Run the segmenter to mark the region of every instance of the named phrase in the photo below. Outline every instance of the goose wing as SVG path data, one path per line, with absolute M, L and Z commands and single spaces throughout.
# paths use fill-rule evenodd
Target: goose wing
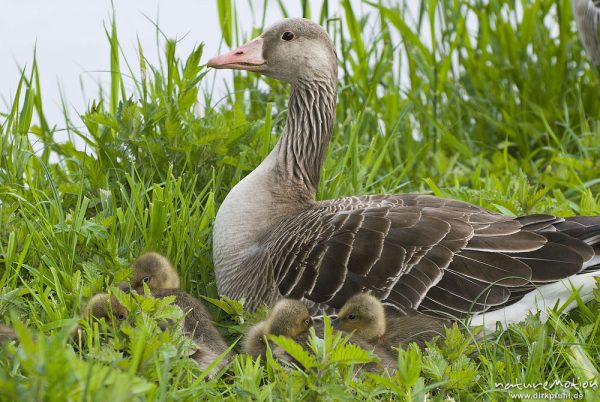
M 581 229 L 600 222 L 569 221 L 550 215 L 533 215 L 517 218 L 500 215 L 467 203 L 423 195 L 398 195 L 351 197 L 318 203 L 312 208 L 283 221 L 263 240 L 279 291 L 285 297 L 304 299 L 314 306 L 337 309 L 356 292 L 369 291 L 401 312 L 415 309 L 458 317 L 500 307 L 516 300 L 539 283 L 551 282 L 579 272 L 594 255 L 593 247 L 579 238 L 589 231 Z

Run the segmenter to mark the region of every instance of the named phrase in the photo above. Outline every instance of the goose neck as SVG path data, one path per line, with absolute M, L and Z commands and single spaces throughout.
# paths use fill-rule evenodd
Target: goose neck
M 294 82 L 289 100 L 287 121 L 282 136 L 274 150 L 277 162 L 276 171 L 279 179 L 293 184 L 296 189 L 306 192 L 313 197 L 319 185 L 320 174 L 326 151 L 331 135 L 335 118 L 336 96 L 336 80 L 329 78 L 315 78 L 310 80 Z

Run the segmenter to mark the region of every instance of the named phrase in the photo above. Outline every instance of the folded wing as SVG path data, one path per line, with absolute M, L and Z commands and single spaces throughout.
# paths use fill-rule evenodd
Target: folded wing
M 369 291 L 402 313 L 415 309 L 441 315 L 449 314 L 456 317 L 502 307 L 517 300 L 537 284 L 552 282 L 579 272 L 591 263 L 596 255 L 594 247 L 600 234 L 600 219 L 593 217 L 563 219 L 550 215 L 533 215 L 517 218 L 499 215 L 466 203 L 429 196 L 406 194 L 407 195 L 353 197 L 324 202 L 281 223 L 264 241 L 279 291 L 283 296 L 306 300 L 316 308 L 337 309 L 355 293 Z

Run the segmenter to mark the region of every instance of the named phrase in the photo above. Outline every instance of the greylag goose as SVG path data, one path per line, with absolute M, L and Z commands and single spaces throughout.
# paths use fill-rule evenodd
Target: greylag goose
M 178 274 L 167 258 L 155 252 L 147 252 L 136 259 L 133 264 L 134 271 L 131 283 L 124 282 L 118 286 L 125 291 L 134 290 L 139 294 L 144 292 L 143 284 L 146 283 L 153 297 L 162 298 L 170 296 L 176 297 L 174 303 L 186 314 L 182 323 L 184 334 L 194 340 L 196 349 L 189 354 L 198 364 L 204 370 L 223 353 L 228 349 L 226 342 L 213 324 L 212 317 L 201 302 L 189 294 L 179 289 L 180 281 Z M 215 367 L 216 371 L 228 363 L 228 359 L 224 359 Z
M 576 287 L 584 300 L 590 300 L 595 285 L 593 276 L 600 274 L 589 269 L 600 261 L 600 217 L 561 217 L 539 214 L 519 217 L 505 216 L 465 202 L 417 194 L 355 196 L 316 202 L 315 197 L 325 152 L 331 136 L 335 119 L 337 72 L 336 51 L 327 33 L 320 25 L 305 19 L 287 19 L 272 26 L 258 37 L 237 49 L 208 60 L 209 68 L 253 71 L 291 84 L 287 121 L 280 139 L 265 160 L 230 191 L 218 210 L 213 231 L 213 257 L 219 294 L 236 299 L 245 299 L 247 308 L 254 309 L 262 304 L 271 305 L 282 297 L 304 300 L 312 310 L 336 311 L 354 294 L 368 291 L 400 315 L 416 310 L 434 315 L 447 315 L 458 318 L 472 316 L 471 323 L 495 330 L 497 320 L 505 324 L 522 320 L 529 311 L 544 310 L 559 299 L 565 301 Z
M 280 299 L 273 307 L 266 318 L 250 328 L 247 334 L 244 338 L 242 351 L 254 357 L 265 356 L 267 347 L 266 335 L 280 335 L 292 338 L 300 343 L 305 343 L 308 337 L 308 333 L 309 329 L 312 324 L 312 319 L 306 305 L 298 300 L 286 299 Z M 276 357 L 282 357 L 285 353 L 273 351 Z
M 572 0 L 573 13 L 581 40 L 588 54 L 591 61 L 594 66 L 600 66 L 600 0 Z
M 450 324 L 447 320 L 433 317 L 418 313 L 410 316 L 387 317 L 382 303 L 372 295 L 366 293 L 362 293 L 351 297 L 342 307 L 337 317 L 333 322 L 335 328 L 347 332 L 352 332 L 368 343 L 374 345 L 380 345 L 391 351 L 401 345 L 406 345 L 410 342 L 414 342 L 421 346 L 435 336 L 443 336 L 445 325 Z

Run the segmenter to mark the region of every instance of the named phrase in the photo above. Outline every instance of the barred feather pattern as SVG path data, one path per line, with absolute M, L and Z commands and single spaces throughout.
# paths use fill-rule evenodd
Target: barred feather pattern
M 574 17 L 581 40 L 586 50 L 593 65 L 600 66 L 600 33 L 599 29 L 600 23 L 600 0 L 572 0 L 572 5 Z
M 279 176 L 275 179 L 288 181 L 302 187 L 308 193 L 315 194 L 319 182 L 321 169 L 327 146 L 330 140 L 335 115 L 336 99 L 336 81 L 330 78 L 314 76 L 311 80 L 300 80 L 293 88 L 288 104 L 288 116 L 284 133 L 276 149 L 279 159 L 283 161 L 278 172 Z
M 563 219 L 550 215 L 533 215 L 517 218 L 500 215 L 463 202 L 423 195 L 407 194 L 355 197 L 319 203 L 312 208 L 283 221 L 263 240 L 281 296 L 306 300 L 314 309 L 335 311 L 350 297 L 359 292 L 371 292 L 402 315 L 413 310 L 454 317 L 462 317 L 470 313 L 477 313 L 509 305 L 537 285 L 555 281 L 582 271 L 595 254 L 595 239 L 589 245 L 586 241 L 592 231 L 600 229 L 600 217 Z

